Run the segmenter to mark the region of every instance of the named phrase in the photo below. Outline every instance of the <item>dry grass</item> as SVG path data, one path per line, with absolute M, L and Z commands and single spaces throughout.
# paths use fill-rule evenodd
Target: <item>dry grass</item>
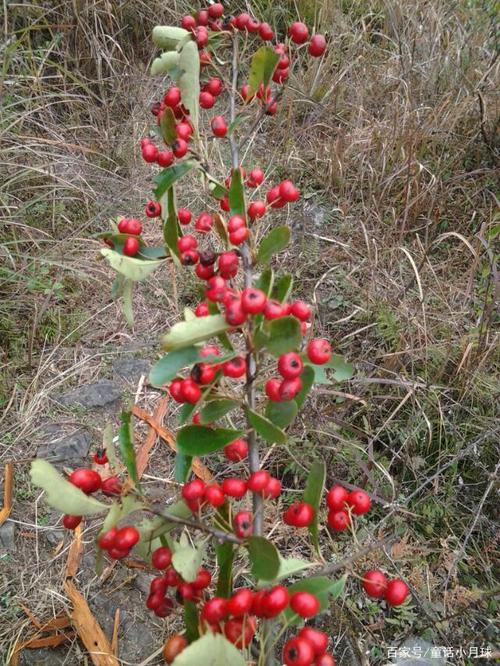
M 494 2 L 415 1 L 411 5 L 373 0 L 311 2 L 297 3 L 305 16 L 333 37 L 328 57 L 293 76 L 278 123 L 268 123 L 269 132 L 255 136 L 245 165 L 260 164 L 276 177 L 291 172 L 306 198 L 303 212 L 282 213 L 294 229 L 295 243 L 280 265 L 294 273 L 299 291 L 316 299 L 318 329 L 334 339 L 338 349 L 357 364 L 357 375 L 349 385 L 317 391 L 295 429 L 290 447 L 268 451 L 269 468 L 283 476 L 289 493 L 303 483 L 306 456 L 319 448 L 330 462 L 329 478 L 367 485 L 379 499 L 369 530 L 376 535 L 394 532 L 403 538 L 393 550 L 368 555 L 366 563 L 399 572 L 413 584 L 414 604 L 384 623 L 378 606 L 361 597 L 354 579 L 337 620 L 372 663 L 383 663 L 387 648 L 414 632 L 439 645 L 494 644 L 496 530 L 494 511 L 498 465 L 498 335 L 496 330 L 498 203 L 495 194 L 498 153 L 498 55 L 494 32 Z M 0 232 L 0 340 L 2 458 L 25 459 L 33 454 L 39 424 L 51 413 L 53 393 L 101 374 L 110 358 L 136 340 L 150 346 L 178 312 L 169 274 L 163 273 L 137 291 L 137 330 L 128 332 L 110 296 L 110 273 L 96 258 L 97 244 L 88 236 L 104 228 L 110 215 L 142 210 L 150 173 L 138 160 L 136 145 L 149 123 L 147 108 L 158 88 L 145 75 L 151 52 L 148 34 L 155 21 L 169 23 L 184 7 L 165 8 L 166 3 L 112 2 L 101 3 L 46 3 L 44 7 L 7 6 L 3 52 L 0 203 L 4 220 Z M 44 615 L 62 608 L 58 578 L 65 549 L 54 556 L 39 538 L 58 518 L 46 512 L 27 482 L 25 467 L 17 466 L 14 519 L 20 522 L 18 569 L 14 580 L 11 566 L 0 580 L 0 604 L 5 616 L 1 638 L 5 647 L 24 626 L 19 600 Z M 294 3 L 275 5 L 255 0 L 271 23 L 286 23 Z M 275 515 L 271 527 L 289 553 L 308 553 L 305 540 L 287 541 Z M 342 556 L 351 541 L 324 536 L 327 557 Z M 170 479 L 172 470 L 164 460 L 152 476 Z M 192 285 L 176 284 L 183 302 L 192 298 Z M 156 395 L 142 392 L 141 404 L 152 411 Z M 188 192 L 189 203 L 201 208 L 200 192 Z M 95 580 L 84 578 L 90 594 L 95 594 Z M 67 657 L 78 663 L 76 643 Z

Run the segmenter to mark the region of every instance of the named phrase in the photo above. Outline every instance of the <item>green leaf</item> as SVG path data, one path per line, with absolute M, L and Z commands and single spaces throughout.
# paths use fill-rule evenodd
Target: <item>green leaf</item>
M 62 476 L 48 461 L 41 459 L 35 459 L 31 464 L 30 475 L 33 484 L 43 489 L 46 493 L 46 500 L 49 505 L 65 514 L 84 516 L 93 515 L 104 512 L 109 511 L 109 506 L 100 502 L 84 493 L 78 488 L 62 477 Z
M 311 562 L 306 561 L 296 558 L 289 558 L 285 559 L 280 557 L 280 563 L 279 570 L 276 577 L 276 581 L 285 579 L 298 573 L 302 571 L 315 566 L 315 564 Z
M 266 323 L 262 329 L 255 334 L 255 343 L 260 348 L 266 348 L 273 356 L 279 356 L 287 352 L 299 349 L 302 339 L 299 320 L 292 316 L 287 316 L 272 320 Z
M 170 107 L 166 107 L 162 113 L 161 112 L 160 129 L 161 135 L 166 144 L 172 144 L 176 141 L 177 137 L 176 130 L 176 120 L 173 111 Z
M 163 75 L 171 73 L 178 69 L 179 61 L 179 53 L 176 51 L 166 51 L 160 56 L 154 59 L 151 65 L 150 72 L 151 76 Z
M 242 179 L 241 168 L 233 169 L 229 191 L 229 201 L 231 212 L 231 216 L 238 215 L 246 218 L 246 210 L 244 189 Z
M 333 354 L 331 359 L 326 364 L 320 365 L 309 364 L 314 372 L 314 383 L 323 384 L 329 384 L 333 382 L 328 378 L 326 370 L 334 370 L 332 377 L 333 380 L 339 382 L 351 379 L 354 374 L 354 366 L 346 361 L 341 355 Z
M 272 257 L 286 247 L 289 243 L 291 234 L 288 226 L 283 225 L 275 228 L 266 236 L 263 239 L 260 244 L 257 255 L 257 263 L 264 264 L 269 263 Z
M 127 469 L 131 479 L 136 486 L 138 482 L 138 478 L 136 466 L 136 459 L 133 438 L 133 432 L 130 411 L 122 411 L 120 418 L 121 420 L 121 425 L 119 431 L 119 445 L 122 459 Z
M 152 367 L 149 374 L 149 381 L 154 386 L 160 387 L 175 378 L 181 369 L 194 363 L 199 360 L 199 353 L 197 347 L 191 346 L 177 349 L 165 355 L 156 363 Z
M 273 298 L 277 300 L 282 303 L 286 301 L 289 297 L 291 293 L 293 286 L 293 279 L 292 275 L 288 274 L 284 274 L 277 279 L 273 291 Z
M 213 197 L 217 199 L 221 199 L 230 192 L 227 187 L 221 183 L 216 179 L 207 171 L 203 170 L 205 176 L 209 182 L 209 189 Z
M 198 611 L 196 605 L 192 601 L 186 600 L 184 602 L 184 623 L 186 627 L 186 637 L 189 643 L 196 641 L 199 637 L 199 631 L 198 626 L 199 622 L 198 615 Z
M 196 404 L 186 403 L 182 406 L 179 415 L 179 425 L 183 425 L 191 416 L 195 410 L 197 406 Z
M 246 666 L 246 661 L 240 651 L 231 643 L 220 634 L 214 634 L 209 632 L 183 650 L 175 659 L 172 666 Z
M 314 383 L 315 377 L 315 372 L 311 366 L 305 365 L 303 371 L 301 375 L 302 385 L 302 389 L 297 395 L 294 400 L 298 408 L 300 409 L 304 402 Z
M 268 419 L 254 411 L 247 408 L 247 417 L 250 424 L 263 439 L 269 443 L 273 443 L 276 442 L 282 444 L 286 442 L 286 435 L 281 429 L 277 427 Z
M 182 28 L 173 26 L 154 26 L 152 33 L 152 39 L 154 44 L 160 48 L 167 51 L 176 47 L 179 41 L 189 35 L 188 31 Z
M 200 422 L 203 424 L 209 424 L 214 422 L 221 418 L 239 406 L 240 402 L 236 400 L 226 399 L 218 399 L 206 403 L 200 412 Z
M 280 428 L 286 428 L 296 417 L 298 410 L 297 403 L 293 400 L 289 401 L 281 401 L 283 402 L 268 401 L 266 406 L 265 415 L 267 419 Z
M 192 461 L 193 457 L 177 452 L 175 458 L 175 480 L 181 483 L 185 483 L 189 475 L 191 469 Z
M 243 430 L 228 429 L 220 428 L 211 428 L 206 426 L 194 425 L 189 425 L 180 429 L 177 434 L 177 446 L 179 451 L 188 455 L 205 455 L 218 450 L 245 434 Z
M 239 125 L 244 121 L 248 121 L 247 115 L 241 114 L 237 116 L 236 116 L 235 120 L 229 124 L 227 132 L 227 136 L 230 136 Z
M 134 324 L 133 301 L 133 296 L 134 282 L 128 278 L 124 278 L 123 282 L 121 308 L 126 321 L 130 328 L 132 328 Z
M 147 277 L 155 270 L 164 263 L 164 260 L 147 260 L 135 257 L 125 256 L 110 248 L 103 248 L 99 251 L 107 260 L 113 269 L 127 278 L 133 281 L 139 281 L 143 280 Z
M 272 268 L 266 268 L 260 275 L 257 281 L 255 287 L 263 291 L 269 296 L 270 296 L 273 287 L 274 277 L 274 273 Z
M 215 547 L 217 562 L 219 569 L 219 573 L 217 582 L 216 595 L 226 598 L 230 597 L 232 593 L 233 579 L 233 562 L 235 554 L 235 549 L 233 543 L 227 542 L 217 543 Z M 229 523 L 229 512 L 227 502 L 218 509 L 217 516 L 218 522 L 223 525 Z
M 196 133 L 198 128 L 199 108 L 200 80 L 200 61 L 198 48 L 195 42 L 191 40 L 184 44 L 180 53 L 179 64 L 179 68 L 182 72 L 177 82 L 181 92 L 183 105 L 189 112 L 191 121 Z
M 161 343 L 163 348 L 167 351 L 190 346 L 197 343 L 205 341 L 230 329 L 222 315 L 209 315 L 209 316 L 197 318 L 190 321 L 179 322 L 173 326 L 167 334 L 163 336 Z
M 252 574 L 256 579 L 269 581 L 275 579 L 278 574 L 280 566 L 280 560 L 278 552 L 276 548 L 270 541 L 263 537 L 259 536 L 253 536 L 248 539 L 248 548 Z
M 165 168 L 156 175 L 153 180 L 156 186 L 154 193 L 157 201 L 161 199 L 161 198 L 174 183 L 185 175 L 194 168 L 199 166 L 195 160 L 189 160 L 189 159 L 173 165 L 169 167 Z
M 108 458 L 110 467 L 113 472 L 117 472 L 119 470 L 119 466 L 117 458 L 113 441 L 113 428 L 112 424 L 107 424 L 104 429 L 103 434 L 103 443 L 102 447 L 106 453 Z
M 303 501 L 313 506 L 314 510 L 314 519 L 308 527 L 310 535 L 311 541 L 318 553 L 320 553 L 318 533 L 318 517 L 321 500 L 323 494 L 326 477 L 326 466 L 324 461 L 318 461 L 313 462 L 310 468 L 303 496 Z
M 196 578 L 199 567 L 200 568 L 203 557 L 204 549 L 202 548 L 195 548 L 186 543 L 175 547 L 175 551 L 172 557 L 172 564 L 175 569 L 182 577 L 187 582 L 193 582 Z
M 257 91 L 261 83 L 265 86 L 267 86 L 277 66 L 280 56 L 271 48 L 267 46 L 261 46 L 255 53 L 251 61 L 249 79 L 249 97 Z
M 288 587 L 290 594 L 297 591 L 306 591 L 316 596 L 320 602 L 320 610 L 323 611 L 328 607 L 329 601 L 329 597 L 338 598 L 343 591 L 347 577 L 345 575 L 340 579 L 335 581 L 323 576 L 318 576 L 314 577 L 306 578 Z M 291 608 L 287 608 L 284 612 L 286 621 L 292 624 L 296 624 L 303 621 L 301 618 L 295 615 Z

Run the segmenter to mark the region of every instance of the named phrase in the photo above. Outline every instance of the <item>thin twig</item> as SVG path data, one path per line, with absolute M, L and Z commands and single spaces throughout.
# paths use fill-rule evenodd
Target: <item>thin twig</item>
M 146 509 L 151 513 L 168 521 L 178 524 L 200 531 L 204 532 L 212 536 L 220 542 L 230 542 L 239 545 L 243 544 L 244 540 L 230 533 L 210 527 L 209 525 L 186 519 L 181 518 L 168 513 L 168 511 L 157 511 L 152 508 Z

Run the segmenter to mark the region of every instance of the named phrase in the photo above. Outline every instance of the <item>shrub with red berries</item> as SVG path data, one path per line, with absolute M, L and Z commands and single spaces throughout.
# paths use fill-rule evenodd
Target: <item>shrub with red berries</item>
M 282 34 L 245 12 L 231 16 L 222 3 L 214 2 L 171 26 L 157 26 L 152 41 L 164 52 L 153 61 L 152 74 L 169 76 L 169 84 L 151 105 L 154 127 L 140 142 L 141 159 L 153 170 L 153 196 L 144 203 L 144 218 L 120 217 L 102 237 L 106 245 L 101 252 L 119 275 L 114 294 L 121 297 L 127 320 L 132 321 L 132 286 L 169 261 L 198 279 L 200 298 L 162 338 L 163 355 L 150 371 L 150 383 L 170 396 L 172 411 L 178 413 L 175 468 L 178 497 L 167 503 L 149 497 L 139 479 L 130 410 L 124 410 L 118 438 L 120 457 L 108 435 L 105 448 L 93 456 L 94 467 L 73 470 L 65 480 L 44 460 L 33 463 L 33 481 L 47 490 L 49 501 L 64 513 L 63 524 L 70 530 L 81 529 L 84 518 L 106 514 L 95 541 L 101 559 L 122 560 L 139 557 L 153 574 L 145 607 L 159 618 L 183 613 L 187 634 L 170 636 L 162 650 L 166 662 L 198 665 L 217 655 L 219 666 L 243 666 L 253 653 L 263 665 L 280 649 L 283 662 L 290 666 L 327 666 L 336 663 L 328 635 L 309 625 L 344 588 L 347 576 L 332 578 L 322 561 L 320 533 L 343 542 L 368 520 L 373 500 L 367 489 L 334 485 L 324 493 L 328 469 L 322 459 L 304 460 L 310 470 L 303 489 L 282 484 L 280 467 L 267 463 L 266 447 L 284 445 L 297 414 L 317 382 L 329 383 L 340 368 L 347 379 L 353 368 L 332 351 L 331 341 L 315 335 L 315 310 L 308 302 L 292 297 L 293 276 L 276 272 L 273 259 L 290 242 L 290 228 L 273 220 L 276 211 L 296 204 L 302 195 L 295 181 L 274 179 L 265 164 L 241 164 L 248 137 L 244 128 L 280 112 L 280 98 L 294 68 L 325 54 L 326 39 L 297 20 Z M 360 575 L 361 586 L 368 596 L 398 607 L 409 596 L 406 584 L 375 569 Z M 310 538 L 313 560 L 287 559 L 272 542 L 270 514 L 289 529 L 290 538 Z M 188 173 L 199 176 L 203 207 L 197 211 L 185 197 L 181 181 Z M 231 155 L 231 168 L 205 163 L 207 145 L 227 146 Z M 218 455 L 224 470 L 213 480 L 200 472 L 199 458 Z M 161 229 L 162 245 L 149 246 L 142 235 L 151 228 Z M 249 59 L 239 58 L 241 45 Z M 263 218 L 267 233 L 258 230 Z

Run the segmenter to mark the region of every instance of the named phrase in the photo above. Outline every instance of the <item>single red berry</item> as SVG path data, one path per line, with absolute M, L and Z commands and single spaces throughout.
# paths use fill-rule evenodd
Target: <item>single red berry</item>
M 311 39 L 308 46 L 308 53 L 313 57 L 318 57 L 322 56 L 326 49 L 327 43 L 326 45 L 326 40 L 324 36 L 319 34 L 315 34 Z
M 74 530 L 81 523 L 82 517 L 80 516 L 68 515 L 64 515 L 63 518 L 63 524 L 66 529 Z
M 210 16 L 208 10 L 199 10 L 196 15 L 197 24 L 200 26 L 207 26 Z
M 253 518 L 251 513 L 247 511 L 240 511 L 234 515 L 233 520 L 233 525 L 236 536 L 240 538 L 247 538 L 253 534 Z
M 262 40 L 266 41 L 270 41 L 274 38 L 274 33 L 271 27 L 268 23 L 262 22 L 260 25 L 259 30 L 259 34 Z
M 293 593 L 290 598 L 290 606 L 296 614 L 304 618 L 311 618 L 319 612 L 320 608 L 320 602 L 316 596 L 306 591 L 299 591 Z
M 192 214 L 189 210 L 184 208 L 180 208 L 177 212 L 177 216 L 179 221 L 182 225 L 186 225 L 189 224 L 192 218 Z
M 248 238 L 249 234 L 249 230 L 246 228 L 242 228 L 234 232 L 229 233 L 229 240 L 232 245 L 239 245 L 244 242 Z
M 247 184 L 250 187 L 256 187 L 262 184 L 265 178 L 265 174 L 263 170 L 259 168 L 255 168 L 251 170 L 251 171 L 248 177 Z
M 286 313 L 282 304 L 275 300 L 269 299 L 266 303 L 263 314 L 265 319 L 268 320 L 276 319 L 285 316 Z
M 117 527 L 113 527 L 100 536 L 97 540 L 97 543 L 100 548 L 104 550 L 108 550 L 113 547 L 114 547 L 115 543 L 115 538 L 118 531 Z
M 284 379 L 293 379 L 299 377 L 303 371 L 303 362 L 299 354 L 291 351 L 280 356 L 278 360 L 278 370 Z
M 195 272 L 198 278 L 202 280 L 207 280 L 211 278 L 214 274 L 215 270 L 213 265 L 204 265 L 199 262 L 196 266 Z
M 260 25 L 260 21 L 254 18 L 250 18 L 247 23 L 246 28 L 249 33 L 255 34 L 259 32 Z
M 388 579 L 382 571 L 378 570 L 370 570 L 364 573 L 363 578 L 362 585 L 368 596 L 375 598 L 384 598 L 388 583 Z
M 293 379 L 285 379 L 281 382 L 279 391 L 280 401 L 288 401 L 293 400 L 296 396 L 302 389 L 303 385 L 302 381 L 300 377 L 297 377 Z
M 189 122 L 183 121 L 176 125 L 176 133 L 177 137 L 182 139 L 188 142 L 193 132 L 193 129 Z
M 98 465 L 104 465 L 108 463 L 108 457 L 105 450 L 100 449 L 94 454 L 93 458 L 94 462 Z
M 157 160 L 158 165 L 165 168 L 170 166 L 174 160 L 174 153 L 170 150 L 166 150 L 162 151 L 158 151 Z
M 277 585 L 269 589 L 266 589 L 260 600 L 260 611 L 263 617 L 268 618 L 272 618 L 278 615 L 288 606 L 289 600 L 289 594 L 287 588 L 281 585 Z
M 266 382 L 265 387 L 265 392 L 269 400 L 276 402 L 280 402 L 281 400 L 280 394 L 281 382 L 278 378 L 271 378 Z
M 204 265 L 205 266 L 214 265 L 216 261 L 217 257 L 217 255 L 214 251 L 210 249 L 205 249 L 207 250 L 203 250 L 200 254 L 200 263 Z
M 241 298 L 241 305 L 244 312 L 253 315 L 261 312 L 264 310 L 267 300 L 267 295 L 262 290 L 255 288 L 247 288 L 242 291 Z
M 315 514 L 313 506 L 311 504 L 299 501 L 292 504 L 283 514 L 283 519 L 285 523 L 291 526 L 300 528 L 309 526 L 312 522 Z
M 150 594 L 160 593 L 163 597 L 164 596 L 168 587 L 166 579 L 164 575 L 154 577 L 151 581 L 149 590 Z
M 174 153 L 175 157 L 180 158 L 184 157 L 188 150 L 188 143 L 183 139 L 177 138 L 173 144 L 172 148 Z
M 352 508 L 352 513 L 356 515 L 362 515 L 366 513 L 370 510 L 372 502 L 370 497 L 364 490 L 356 489 L 351 491 L 348 498 L 348 503 Z
M 311 316 L 311 310 L 309 306 L 305 302 L 298 300 L 293 303 L 290 310 L 291 314 L 298 319 L 302 321 L 307 321 Z
M 276 83 L 281 84 L 288 79 L 289 73 L 289 69 L 287 68 L 279 68 L 281 69 L 276 69 L 272 77 L 272 80 Z
M 108 550 L 108 554 L 111 559 L 117 560 L 122 559 L 128 556 L 129 554 L 129 549 L 120 549 L 116 547 L 112 547 Z
M 189 250 L 181 254 L 180 260 L 182 265 L 190 266 L 194 265 L 198 262 L 199 258 L 199 253 L 195 250 Z
M 236 591 L 228 601 L 227 608 L 229 615 L 236 617 L 242 617 L 250 612 L 251 610 L 254 597 L 254 593 L 249 589 L 243 588 Z
M 222 483 L 222 489 L 225 495 L 238 499 L 243 497 L 247 491 L 247 487 L 246 483 L 243 479 L 239 478 L 225 478 Z
M 276 100 L 269 102 L 266 107 L 266 112 L 265 110 L 266 115 L 275 115 L 278 109 L 277 102 Z M 274 208 L 278 208 L 282 207 L 286 203 L 283 199 L 279 202 L 275 202 L 272 206 Z
M 173 568 L 169 568 L 165 573 L 163 577 L 168 588 L 169 587 L 177 587 L 182 581 L 182 580 L 178 573 Z
M 223 375 L 234 379 L 242 377 L 246 374 L 246 362 L 243 357 L 239 356 L 234 358 L 227 362 L 223 366 Z
M 243 439 L 237 439 L 232 442 L 224 447 L 224 454 L 227 459 L 233 462 L 238 462 L 244 459 L 248 456 L 248 443 Z
M 314 663 L 314 666 L 336 666 L 336 660 L 331 654 L 325 653 L 318 657 Z
M 235 21 L 236 27 L 240 30 L 245 30 L 250 19 L 250 16 L 246 13 L 243 12 L 235 17 Z
M 192 600 L 195 595 L 195 591 L 190 583 L 182 582 L 177 588 L 179 596 L 183 600 Z
M 240 89 L 240 94 L 242 98 L 244 103 L 248 103 L 249 102 L 255 98 L 255 92 L 254 94 L 250 94 L 250 88 L 248 84 L 243 84 Z
M 279 184 L 279 192 L 280 198 L 284 201 L 288 203 L 294 202 L 298 200 L 300 196 L 300 192 L 299 191 L 290 180 L 286 180 Z
M 219 115 L 212 118 L 211 123 L 211 127 L 213 134 L 217 137 L 221 138 L 227 135 L 228 128 L 226 122 L 223 116 Z
M 213 217 L 208 212 L 204 212 L 200 214 L 195 223 L 195 229 L 202 233 L 208 233 L 211 229 L 213 225 Z
M 315 364 L 320 365 L 327 363 L 330 359 L 332 355 L 331 347 L 328 341 L 324 339 L 313 339 L 308 343 L 307 348 L 307 354 L 310 361 Z
M 206 84 L 204 85 L 203 89 L 210 93 L 212 96 L 216 97 L 222 93 L 223 87 L 222 81 L 218 78 L 215 77 L 208 80 Z
M 207 91 L 202 91 L 199 95 L 199 103 L 201 108 L 205 109 L 209 109 L 213 107 L 215 103 L 215 98 L 212 94 Z
M 172 664 L 177 656 L 187 647 L 188 643 L 185 637 L 177 634 L 168 639 L 165 644 L 163 648 L 162 653 L 163 657 L 167 664 Z
M 172 612 L 173 608 L 173 603 L 171 599 L 164 599 L 160 605 L 154 609 L 154 612 L 157 617 L 165 618 Z
M 212 365 L 204 363 L 199 363 L 194 365 L 192 369 L 190 374 L 192 380 L 199 384 L 203 385 L 207 385 L 211 383 L 215 377 L 217 369 Z
M 267 486 L 270 480 L 270 474 L 265 470 L 259 470 L 252 473 L 247 481 L 247 489 L 252 492 L 261 493 Z
M 201 396 L 201 390 L 197 384 L 191 379 L 184 379 L 182 383 L 181 390 L 181 394 L 185 402 L 192 404 L 196 403 L 200 400 Z
M 206 487 L 204 482 L 200 479 L 196 479 L 184 484 L 181 493 L 184 500 L 188 501 L 199 500 L 203 499 L 205 492 Z
M 197 27 L 197 22 L 194 17 L 190 15 L 185 15 L 181 20 L 181 27 L 185 29 L 190 31 Z
M 123 255 L 133 257 L 138 253 L 140 245 L 138 239 L 130 237 L 125 240 L 123 247 Z
M 338 531 L 342 531 L 346 529 L 351 523 L 351 519 L 349 513 L 344 510 L 330 510 L 328 514 L 327 519 L 328 524 L 333 530 Z
M 150 218 L 154 218 L 160 216 L 161 214 L 161 205 L 159 202 L 153 201 L 149 201 L 146 206 L 145 208 L 145 212 L 146 216 Z
M 202 50 L 208 43 L 209 37 L 208 32 L 205 26 L 198 26 L 194 31 L 195 40 L 199 50 Z
M 212 363 L 217 359 L 213 357 L 217 357 L 220 356 L 220 348 L 216 345 L 205 345 L 200 352 L 200 357 L 207 359 L 207 361 Z
M 387 587 L 385 594 L 385 598 L 388 604 L 392 606 L 398 606 L 402 604 L 406 599 L 409 594 L 409 589 L 405 582 L 400 579 L 393 579 L 388 582 Z
M 261 201 L 253 201 L 249 206 L 247 211 L 249 218 L 253 220 L 260 218 L 265 214 L 266 210 L 266 206 L 265 202 Z
M 279 186 L 275 186 L 268 191 L 266 195 L 266 199 L 267 203 L 274 207 L 277 202 L 281 201 L 280 195 Z M 283 202 L 283 206 L 285 202 Z
M 181 403 L 185 402 L 182 392 L 182 387 L 183 379 L 174 379 L 171 383 L 168 389 L 170 394 L 175 401 Z
M 236 301 L 240 302 L 241 298 L 241 297 L 240 293 L 235 290 L 236 289 L 228 288 L 224 296 L 223 301 L 224 306 L 227 307 L 232 303 Z
M 271 477 L 265 489 L 263 490 L 262 495 L 265 499 L 275 499 L 281 494 L 282 486 L 281 481 L 275 477 Z
M 218 260 L 218 264 L 219 274 L 225 279 L 229 279 L 235 277 L 237 274 L 239 266 L 239 258 L 235 251 L 227 251 L 220 254 Z
M 308 641 L 312 646 L 316 657 L 323 655 L 327 649 L 329 639 L 327 634 L 312 627 L 305 626 L 298 632 L 298 637 Z
M 208 503 L 213 507 L 219 507 L 223 505 L 225 500 L 225 496 L 223 491 L 220 485 L 216 483 L 212 483 L 206 487 L 205 498 Z
M 118 476 L 110 476 L 102 481 L 102 485 L 101 489 L 104 495 L 109 496 L 117 496 L 121 495 L 123 487 L 121 482 Z
M 224 195 L 220 200 L 219 204 L 221 209 L 225 212 L 229 212 L 230 211 L 230 207 L 228 195 Z
M 222 277 L 218 276 L 214 276 L 207 281 L 206 296 L 208 300 L 215 302 L 222 302 L 226 293 L 227 289 L 226 281 Z
M 149 163 L 156 162 L 158 155 L 158 148 L 154 144 L 150 143 L 142 146 L 142 156 L 145 161 Z
M 177 240 L 177 245 L 178 249 L 181 253 L 192 249 L 196 249 L 198 245 L 198 241 L 194 236 L 190 234 L 186 234 Z
M 288 640 L 285 644 L 283 650 L 283 660 L 286 666 L 311 666 L 314 659 L 314 651 L 312 645 L 306 640 L 302 638 L 296 637 Z
M 262 606 L 262 601 L 266 592 L 265 588 L 255 592 L 252 604 L 251 613 L 259 617 L 263 617 Z
M 204 589 L 210 585 L 212 577 L 208 570 L 202 567 L 201 566 L 199 570 L 198 570 L 196 578 L 191 584 L 195 591 L 199 591 Z
M 204 605 L 201 614 L 201 618 L 210 624 L 214 624 L 222 621 L 228 616 L 228 602 L 226 599 L 219 597 L 210 598 Z
M 146 607 L 150 610 L 154 611 L 161 606 L 165 598 L 164 594 L 160 592 L 154 592 L 150 593 L 146 601 Z
M 200 66 L 203 67 L 210 65 L 212 62 L 212 58 L 211 53 L 205 50 L 201 50 L 199 54 L 200 62 Z
M 233 233 L 241 229 L 246 227 L 246 222 L 244 218 L 239 215 L 234 215 L 229 219 L 228 224 L 228 232 Z
M 198 317 L 204 317 L 209 315 L 209 309 L 207 303 L 203 302 L 202 301 L 195 309 L 195 315 Z
M 224 12 L 224 8 L 222 3 L 214 3 L 208 7 L 208 12 L 210 17 L 216 19 L 222 17 L 222 16 Z
M 102 482 L 101 476 L 94 470 L 83 468 L 79 468 L 71 473 L 68 479 L 70 483 L 79 488 L 87 495 L 94 493 L 101 488 Z
M 169 107 L 173 108 L 179 105 L 181 101 L 181 92 L 180 88 L 174 86 L 169 88 L 165 94 L 163 100 L 164 104 Z
M 326 497 L 326 502 L 328 507 L 333 511 L 337 511 L 344 510 L 349 497 L 349 491 L 339 484 L 335 484 L 329 491 Z
M 293 42 L 297 44 L 302 44 L 306 42 L 308 38 L 309 32 L 307 26 L 303 23 L 297 21 L 290 25 L 288 30 L 288 34 Z
M 242 307 L 241 301 L 242 300 L 238 299 L 233 301 L 225 307 L 225 319 L 228 324 L 232 327 L 238 327 L 242 325 L 247 319 L 247 315 Z
M 172 561 L 172 554 L 171 550 L 167 547 L 158 547 L 152 554 L 152 563 L 153 567 L 160 570 L 164 570 L 168 568 Z
M 140 535 L 136 528 L 131 526 L 127 526 L 118 530 L 115 536 L 114 543 L 115 547 L 121 550 L 129 550 L 140 540 Z
M 249 645 L 255 633 L 256 627 L 255 619 L 252 617 L 248 617 L 243 619 L 237 618 L 228 620 L 225 624 L 224 629 L 224 636 L 239 649 L 241 649 Z

